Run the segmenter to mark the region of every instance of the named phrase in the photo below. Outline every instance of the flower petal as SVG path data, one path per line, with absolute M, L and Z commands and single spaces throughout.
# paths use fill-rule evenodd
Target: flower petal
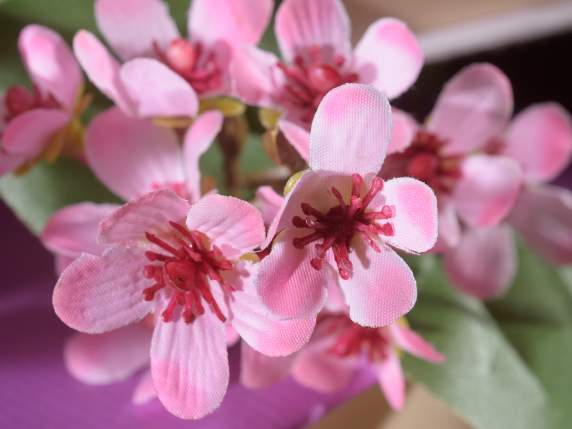
M 233 249 L 243 253 L 250 251 L 257 247 L 264 241 L 265 235 L 264 223 L 259 211 L 252 205 L 237 198 L 211 194 L 202 198 L 192 206 L 188 213 L 186 224 L 189 230 L 198 230 L 204 233 L 217 245 L 223 249 Z
M 197 95 L 191 86 L 180 76 L 158 61 L 150 58 L 138 58 L 125 63 L 120 70 L 120 79 L 130 97 L 134 101 L 136 113 L 142 117 L 192 117 L 197 114 L 199 105 Z
M 403 373 L 399 357 L 395 352 L 391 351 L 386 358 L 372 365 L 379 384 L 390 407 L 395 410 L 399 410 L 402 409 L 405 403 L 405 376 Z
M 459 215 L 464 222 L 473 227 L 486 227 L 498 224 L 508 213 L 512 207 L 520 191 L 522 182 L 522 173 L 517 163 L 509 158 L 500 156 L 482 155 L 475 155 L 466 159 L 462 166 L 462 176 L 454 190 L 453 197 Z
M 269 186 L 262 186 L 257 189 L 255 196 L 254 204 L 261 212 L 265 225 L 270 225 L 275 217 L 284 201 L 284 198 Z
M 116 53 L 124 60 L 140 57 L 152 56 L 155 52 L 155 48 L 166 49 L 171 41 L 179 37 L 179 33 L 176 24 L 170 16 L 167 4 L 160 0 L 97 0 L 95 4 L 95 16 L 98 28 Z
M 449 198 L 440 198 L 438 201 L 438 217 L 439 229 L 437 242 L 432 250 L 435 252 L 442 252 L 457 245 L 461 238 L 461 226 L 455 209 L 455 205 L 451 202 Z
M 149 280 L 143 276 L 143 268 L 144 256 L 142 250 L 135 248 L 114 247 L 105 252 L 101 257 L 87 254 L 83 254 L 67 267 L 60 277 L 54 290 L 53 301 L 55 312 L 62 321 L 74 329 L 83 332 L 96 334 L 105 332 L 125 326 L 141 319 L 151 311 L 153 304 L 144 300 L 142 292 L 145 287 L 149 286 Z
M 391 109 L 386 97 L 380 92 L 369 86 L 358 84 L 346 84 L 332 90 L 324 97 L 317 110 L 312 124 L 309 163 L 312 170 L 322 170 L 350 174 L 357 173 L 363 175 L 369 173 L 378 172 L 383 162 L 391 137 Z
M 365 248 L 365 244 L 360 241 L 354 252 L 350 253 L 350 259 L 353 265 L 353 276 L 348 280 L 339 280 L 343 292 L 350 311 L 350 317 L 354 322 L 367 327 L 377 327 L 386 326 L 394 322 L 412 309 L 417 297 L 416 281 L 409 266 L 392 249 L 382 249 L 379 254 L 369 248 Z
M 274 96 L 277 90 L 277 81 L 278 75 L 275 71 L 275 67 L 278 62 L 277 58 L 273 53 L 264 51 L 252 46 L 244 46 L 236 50 L 231 65 L 231 72 L 233 79 L 233 90 L 234 94 L 246 103 L 258 106 L 275 107 Z
M 445 86 L 429 118 L 428 129 L 447 141 L 446 150 L 450 153 L 467 153 L 482 147 L 496 137 L 500 136 L 507 125 L 512 113 L 513 105 L 512 90 L 508 78 L 497 68 L 489 63 L 469 65 L 456 74 Z
M 508 226 L 499 226 L 491 228 L 476 228 L 468 230 L 461 239 L 459 245 L 445 254 L 444 262 L 447 273 L 453 285 L 458 289 L 463 292 L 481 299 L 489 299 L 498 297 L 503 295 L 511 285 L 516 272 L 516 258 L 512 232 Z
M 371 24 L 355 48 L 355 55 L 360 82 L 371 84 L 386 94 L 390 99 L 399 96 L 409 88 L 416 80 L 423 65 L 424 59 L 422 50 L 415 36 L 405 23 L 393 18 L 382 18 Z
M 419 253 L 428 251 L 435 245 L 438 233 L 438 223 L 437 200 L 431 188 L 422 182 L 412 178 L 406 177 L 388 180 L 385 185 L 381 195 L 386 198 L 383 203 L 395 207 L 395 217 L 390 220 L 394 230 L 394 235 L 386 239 L 387 243 L 405 251 Z
M 172 190 L 164 189 L 146 194 L 126 204 L 117 210 L 100 224 L 99 241 L 102 244 L 125 243 L 136 243 L 145 240 L 145 232 L 160 233 L 170 228 L 169 221 L 179 222 L 185 219 L 191 204 L 179 197 Z
M 417 357 L 433 363 L 439 363 L 445 361 L 446 357 L 434 348 L 435 347 L 424 339 L 418 334 L 409 328 L 397 322 L 389 327 L 393 339 L 400 348 Z
M 100 180 L 110 189 L 125 200 L 129 200 L 148 192 L 165 187 L 183 185 L 185 177 L 183 169 L 182 155 L 177 136 L 173 130 L 156 126 L 151 121 L 126 116 L 119 108 L 111 108 L 95 117 L 91 122 L 86 132 L 85 145 L 86 155 L 88 163 Z
M 258 292 L 265 306 L 272 312 L 282 318 L 313 318 L 323 306 L 327 297 L 327 282 L 332 280 L 330 271 L 326 265 L 319 272 L 310 265 L 310 259 L 316 255 L 313 247 L 308 246 L 301 250 L 294 247 L 292 241 L 296 233 L 293 229 L 288 229 L 274 241 L 270 254 L 261 261 L 256 284 Z
M 348 60 L 351 51 L 350 40 L 350 24 L 348 15 L 341 1 L 337 0 L 284 0 L 277 11 L 275 26 L 275 32 L 282 55 L 287 61 L 292 62 L 297 55 L 303 55 L 309 50 L 317 47 L 321 48 L 323 54 L 329 54 L 329 57 L 324 58 L 325 62 L 333 61 L 337 54 Z
M 222 128 L 223 120 L 223 115 L 218 111 L 209 111 L 196 118 L 196 119 L 186 133 L 184 139 L 184 166 L 186 175 L 187 189 L 189 192 L 191 201 L 195 201 L 199 199 L 201 195 L 199 162 L 201 155 L 207 151 Z
M 80 68 L 67 44 L 59 34 L 43 26 L 37 25 L 27 25 L 20 34 L 18 44 L 23 61 L 33 81 L 39 88 L 41 92 L 51 94 L 69 111 L 73 109 L 82 86 L 83 80 Z
M 16 118 L 9 122 L 4 130 L 2 137 L 3 148 L 8 155 L 20 155 L 29 159 L 38 156 L 47 146 L 51 141 L 55 133 L 64 127 L 70 119 L 69 114 L 61 110 L 51 109 L 35 109 L 17 116 Z
M 545 258 L 555 264 L 572 264 L 572 191 L 554 186 L 544 186 L 536 188 L 527 188 L 521 193 L 509 218 L 510 222 L 531 247 Z
M 151 367 L 154 384 L 159 398 L 165 407 L 175 416 L 185 419 L 198 419 L 210 413 L 219 406 L 226 392 L 229 378 L 229 371 L 224 324 L 207 311 L 191 324 L 186 324 L 181 317 L 170 323 L 160 322 L 156 325 L 151 347 Z
M 282 119 L 278 123 L 278 128 L 284 135 L 288 143 L 290 143 L 296 150 L 301 157 L 307 162 L 309 158 L 310 138 L 308 131 L 292 122 Z
M 241 384 L 248 388 L 255 389 L 266 388 L 284 379 L 288 374 L 293 361 L 296 355 L 277 357 L 270 357 L 258 352 L 249 346 L 246 342 L 241 342 L 241 357 L 240 380 Z
M 91 33 L 85 30 L 81 30 L 75 35 L 73 43 L 74 52 L 79 62 L 90 80 L 96 87 L 119 107 L 128 114 L 134 113 L 134 108 L 133 103 L 128 94 L 119 77 L 119 63 L 111 55 L 105 46 Z
M 25 157 L 21 155 L 14 155 L 6 153 L 0 145 L 0 177 L 15 170 L 17 167 L 25 161 Z
M 316 322 L 315 318 L 307 319 L 298 319 L 279 321 L 264 306 L 256 290 L 253 279 L 257 272 L 252 271 L 250 277 L 244 280 L 243 290 L 233 294 L 233 300 L 230 305 L 233 314 L 232 325 L 237 330 L 241 337 L 250 346 L 259 352 L 272 357 L 289 355 L 301 349 L 310 339 Z
M 99 385 L 122 381 L 147 364 L 149 360 L 149 350 L 151 338 L 151 329 L 143 324 L 134 324 L 105 333 L 92 335 L 79 333 L 71 336 L 64 347 L 64 360 L 67 370 L 80 381 L 88 384 Z
M 569 113 L 557 103 L 543 103 L 534 105 L 526 109 L 515 117 L 507 133 L 506 140 L 506 148 L 503 153 L 515 159 L 520 163 L 526 179 L 533 182 L 547 182 L 553 179 L 564 170 L 569 163 L 572 155 L 572 121 Z
M 189 13 L 188 22 L 189 31 L 192 39 L 196 39 L 211 43 L 222 40 L 234 45 L 246 44 L 255 45 L 259 42 L 272 16 L 273 4 L 272 0 L 193 0 Z
M 116 210 L 120 206 L 109 204 L 96 204 L 88 202 L 71 205 L 60 209 L 51 216 L 43 230 L 41 236 L 42 243 L 52 252 L 70 257 L 76 257 L 83 253 L 89 253 L 95 255 L 100 255 L 105 248 L 97 243 L 98 230 L 100 222 Z
M 407 148 L 412 142 L 413 138 L 414 138 L 418 128 L 416 121 L 408 114 L 393 107 L 392 112 L 392 129 L 391 140 L 387 150 L 389 154 L 401 152 Z
M 157 396 L 153 382 L 152 378 L 151 371 L 147 370 L 142 376 L 133 393 L 132 399 L 132 403 L 136 405 L 140 405 L 148 402 Z

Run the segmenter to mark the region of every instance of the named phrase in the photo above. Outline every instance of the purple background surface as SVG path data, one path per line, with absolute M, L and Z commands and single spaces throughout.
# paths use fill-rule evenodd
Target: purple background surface
M 321 395 L 303 388 L 289 379 L 268 389 L 251 392 L 236 383 L 238 372 L 238 349 L 231 350 L 231 377 L 233 381 L 223 404 L 215 413 L 197 422 L 182 421 L 168 414 L 157 400 L 138 406 L 131 404 L 131 395 L 139 377 L 135 376 L 124 382 L 106 386 L 88 386 L 77 381 L 68 374 L 63 365 L 62 350 L 65 339 L 73 332 L 57 319 L 51 307 L 51 293 L 55 280 L 51 256 L 31 234 L 22 226 L 5 205 L 0 203 L 1 244 L 0 251 L 2 282 L 0 291 L 0 429 L 84 428 L 131 429 L 161 428 L 232 429 L 298 428 L 319 417 L 330 408 L 344 401 L 370 384 L 370 378 L 364 374 L 358 376 L 346 391 L 331 396 Z

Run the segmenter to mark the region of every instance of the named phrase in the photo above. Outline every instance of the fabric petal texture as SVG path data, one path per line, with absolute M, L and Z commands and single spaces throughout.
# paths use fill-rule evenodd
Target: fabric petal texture
M 374 365 L 374 371 L 381 389 L 388 403 L 393 410 L 401 410 L 405 404 L 405 376 L 401 367 L 399 356 L 395 352 L 390 351 L 387 357 Z

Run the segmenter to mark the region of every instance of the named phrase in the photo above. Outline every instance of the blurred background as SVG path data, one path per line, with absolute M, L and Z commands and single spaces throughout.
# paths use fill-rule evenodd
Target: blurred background
M 70 332 L 52 314 L 50 297 L 55 278 L 51 256 L 4 204 L 0 201 L 0 267 L 2 275 L 0 296 L 0 428 L 28 428 L 75 427 L 98 428 L 157 427 L 222 428 L 223 417 L 211 418 L 204 423 L 183 423 L 165 414 L 157 404 L 136 410 L 129 403 L 133 380 L 118 385 L 93 388 L 74 381 L 64 370 L 61 353 L 63 342 Z M 528 104 L 550 100 L 559 102 L 572 111 L 572 60 L 572 2 L 552 0 L 482 0 L 475 2 L 460 0 L 343 0 L 352 19 L 354 41 L 358 40 L 370 22 L 382 16 L 394 16 L 406 22 L 418 35 L 426 55 L 426 65 L 414 87 L 395 101 L 395 105 L 413 113 L 420 121 L 428 114 L 444 82 L 465 65 L 472 62 L 490 62 L 500 67 L 510 78 L 515 89 L 515 108 L 517 112 Z M 381 395 L 376 389 L 366 391 L 341 407 L 336 407 L 368 384 L 358 381 L 350 391 L 332 398 L 325 398 L 289 384 L 254 395 L 239 388 L 230 391 L 226 402 L 236 401 L 221 410 L 224 416 L 240 413 L 235 427 L 299 427 L 333 410 L 315 428 L 465 428 L 469 427 L 421 387 L 413 386 L 405 412 L 397 416 L 388 412 Z M 0 0 L 0 92 L 13 83 L 27 83 L 17 51 L 17 34 L 25 24 L 38 23 L 52 27 L 70 41 L 77 29 L 84 28 L 96 32 L 91 0 Z M 188 0 L 168 0 L 172 14 L 180 25 L 184 26 Z M 264 41 L 264 48 L 273 49 L 276 43 L 269 31 Z M 571 184 L 572 172 L 568 171 L 558 181 Z M 243 411 L 249 405 L 257 404 L 253 412 Z M 106 102 L 102 99 L 96 99 L 100 107 Z M 237 398 L 247 401 L 236 406 Z M 293 410 L 289 414 L 283 410 L 289 407 Z

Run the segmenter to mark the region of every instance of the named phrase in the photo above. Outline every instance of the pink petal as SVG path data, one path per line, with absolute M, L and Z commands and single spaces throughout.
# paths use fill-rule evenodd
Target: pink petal
M 233 314 L 232 325 L 237 330 L 241 337 L 250 346 L 259 352 L 272 357 L 289 355 L 301 349 L 310 339 L 316 322 L 315 318 L 307 319 L 298 319 L 279 321 L 264 306 L 254 286 L 253 279 L 257 272 L 252 272 L 251 277 L 246 279 L 242 291 L 233 294 L 234 299 L 231 303 L 231 309 Z
M 289 62 L 293 61 L 296 55 L 304 55 L 309 49 L 317 47 L 322 49 L 322 53 L 331 55 L 325 58 L 326 61 L 332 61 L 335 55 L 339 55 L 346 59 L 350 56 L 350 24 L 348 15 L 341 1 L 337 0 L 284 0 L 276 13 L 275 32 L 282 55 Z
M 223 120 L 223 115 L 217 111 L 210 111 L 198 116 L 186 133 L 184 140 L 184 163 L 187 186 L 192 201 L 198 200 L 201 194 L 200 185 L 200 173 L 199 162 L 201 155 L 207 151 L 222 128 Z
M 95 14 L 97 25 L 107 41 L 118 55 L 124 60 L 128 60 L 137 57 L 152 56 L 155 52 L 155 45 L 159 48 L 163 49 L 167 48 L 170 42 L 179 37 L 177 26 L 170 16 L 168 6 L 160 0 L 97 0 L 95 4 Z
M 238 332 L 234 329 L 230 323 L 225 324 L 226 332 L 226 341 L 227 347 L 230 347 L 237 343 L 240 339 Z
M 120 79 L 130 97 L 134 101 L 136 113 L 142 117 L 194 117 L 198 111 L 198 97 L 192 87 L 184 79 L 157 60 L 146 58 L 138 58 L 125 63 L 120 70 Z
M 288 374 L 291 366 L 294 359 L 295 355 L 291 355 L 283 357 L 270 357 L 258 352 L 249 346 L 246 342 L 241 343 L 241 356 L 240 383 L 248 388 L 255 389 L 266 388 L 284 379 Z
M 149 281 L 143 274 L 144 255 L 142 250 L 135 248 L 114 247 L 107 251 L 100 257 L 83 253 L 63 272 L 56 285 L 53 296 L 53 303 L 55 311 L 59 318 L 70 327 L 83 332 L 96 334 L 105 332 L 125 326 L 141 319 L 151 311 L 153 304 L 144 300 L 142 292 L 145 287 L 149 286 Z
M 56 254 L 55 256 L 54 254 L 54 261 L 55 269 L 56 273 L 59 277 L 63 272 L 76 258 L 76 257 L 65 256 L 60 254 Z
M 80 333 L 72 335 L 66 343 L 64 351 L 64 360 L 67 370 L 76 378 L 84 383 L 96 385 L 112 383 L 124 380 L 148 363 L 149 359 L 149 350 L 151 338 L 151 330 L 142 324 L 134 324 L 109 332 L 93 335 Z
M 437 200 L 433 191 L 424 183 L 412 178 L 404 177 L 387 181 L 382 192 L 379 196 L 385 197 L 383 203 L 395 207 L 395 217 L 390 220 L 394 230 L 394 235 L 387 238 L 386 242 L 400 249 L 410 252 L 419 253 L 428 251 L 435 245 L 438 233 L 438 223 Z M 381 197 L 376 200 L 380 202 Z
M 405 23 L 393 18 L 382 18 L 371 24 L 355 48 L 355 56 L 360 77 L 360 82 L 371 84 L 383 92 L 390 98 L 395 98 L 407 90 L 416 80 L 423 65 L 424 57 L 420 46 L 415 36 Z
M 511 285 L 516 272 L 516 258 L 512 232 L 508 226 L 500 226 L 491 228 L 477 228 L 468 230 L 457 247 L 446 253 L 444 261 L 446 271 L 453 285 L 458 289 L 463 292 L 481 299 L 495 298 L 503 295 Z
M 440 363 L 446 360 L 445 356 L 435 349 L 435 347 L 424 339 L 414 331 L 407 327 L 402 325 L 399 322 L 389 326 L 392 338 L 400 348 L 417 357 L 433 363 Z
M 26 158 L 21 155 L 15 155 L 9 154 L 5 152 L 2 146 L 0 146 L 0 177 L 10 172 L 11 172 L 24 162 Z
M 269 186 L 262 186 L 257 189 L 255 196 L 254 204 L 261 212 L 265 225 L 269 225 L 275 217 L 284 201 L 284 198 Z
M 18 43 L 21 55 L 27 69 L 33 81 L 44 94 L 51 94 L 68 110 L 72 110 L 77 100 L 83 81 L 80 68 L 67 44 L 59 34 L 45 27 L 38 25 L 27 25 L 20 34 Z
M 438 238 L 437 242 L 432 250 L 435 252 L 442 252 L 457 245 L 461 238 L 461 228 L 455 207 L 449 198 L 441 198 L 438 202 L 438 213 L 439 217 L 438 219 L 439 227 Z
M 185 219 L 190 207 L 187 201 L 179 197 L 172 190 L 164 189 L 146 194 L 126 204 L 117 210 L 100 224 L 99 242 L 103 244 L 124 243 L 137 243 L 145 240 L 145 232 L 159 234 L 170 228 L 169 221 L 179 222 Z
M 111 108 L 95 117 L 91 122 L 87 130 L 85 140 L 85 146 L 87 161 L 99 179 L 110 189 L 125 200 L 129 200 L 148 192 L 177 184 L 181 186 L 184 182 L 183 159 L 177 136 L 171 129 L 155 126 L 151 121 L 128 117 L 119 108 Z
M 395 352 L 391 351 L 387 357 L 380 362 L 376 362 L 373 366 L 379 384 L 390 407 L 395 410 L 399 410 L 402 409 L 405 403 L 405 377 L 402 370 L 399 357 Z
M 246 44 L 255 45 L 259 42 L 272 16 L 273 4 L 272 0 L 193 0 L 189 14 L 188 28 L 192 39 L 198 39 L 210 43 L 222 40 L 234 45 Z
M 333 344 L 333 338 L 325 338 L 318 340 L 314 340 L 297 355 L 292 370 L 292 374 L 295 380 L 302 385 L 317 391 L 325 393 L 332 393 L 340 390 L 347 386 L 351 380 L 357 368 L 357 362 L 351 358 L 341 358 L 328 350 Z
M 151 371 L 146 371 L 141 378 L 135 389 L 133 393 L 132 399 L 132 403 L 136 405 L 141 405 L 148 402 L 153 399 L 157 396 L 154 386 L 152 378 Z
M 572 264 L 572 192 L 566 189 L 552 186 L 544 186 L 536 188 L 527 188 L 521 193 L 509 218 L 510 222 L 531 247 L 545 258 L 556 264 Z
M 324 97 L 317 110 L 312 124 L 309 165 L 314 170 L 322 170 L 350 174 L 354 173 L 365 174 L 379 171 L 384 159 L 391 136 L 391 109 L 386 97 L 380 92 L 369 86 L 357 84 L 346 84 L 332 90 Z
M 120 207 L 112 204 L 96 204 L 88 202 L 71 205 L 60 209 L 51 216 L 43 230 L 41 236 L 42 243 L 51 251 L 55 253 L 72 257 L 76 257 L 83 253 L 89 253 L 95 255 L 100 255 L 105 248 L 97 243 L 98 228 L 101 221 L 110 215 L 115 210 Z
M 350 259 L 353 265 L 353 277 L 348 280 L 339 279 L 343 292 L 350 311 L 350 317 L 354 322 L 366 327 L 379 327 L 389 325 L 410 311 L 415 303 L 417 296 L 416 282 L 412 272 L 408 265 L 392 249 L 384 249 L 378 254 L 363 244 L 350 254 Z
M 16 118 L 8 123 L 2 135 L 3 145 L 3 149 L 10 155 L 20 155 L 29 159 L 38 156 L 46 147 L 50 142 L 55 133 L 64 127 L 70 119 L 69 114 L 61 110 L 51 109 L 35 109 L 17 116 Z
M 507 133 L 505 154 L 517 160 L 521 165 L 526 179 L 533 182 L 547 182 L 553 179 L 564 170 L 569 163 L 572 155 L 572 121 L 569 113 L 557 103 L 544 103 L 534 105 L 526 109 L 515 117 Z
M 275 67 L 278 62 L 277 58 L 273 53 L 264 51 L 252 46 L 244 46 L 235 51 L 231 67 L 231 74 L 233 78 L 233 90 L 234 94 L 246 103 L 258 106 L 272 107 L 276 104 L 273 96 L 277 93 L 277 81 L 278 75 L 275 71 Z
M 287 140 L 296 150 L 301 157 L 307 162 L 309 158 L 310 134 L 303 128 L 287 120 L 281 119 L 278 123 L 278 129 L 283 133 Z
M 80 30 L 75 36 L 73 42 L 74 52 L 82 67 L 93 84 L 127 114 L 135 113 L 133 103 L 119 77 L 119 64 L 111 55 L 105 46 L 91 33 L 85 30 Z
M 392 130 L 391 139 L 387 150 L 388 154 L 401 152 L 409 146 L 414 138 L 418 128 L 416 121 L 408 114 L 393 107 L 392 112 Z
M 229 378 L 229 370 L 224 325 L 208 311 L 189 325 L 181 318 L 169 323 L 159 322 L 156 326 L 151 345 L 151 367 L 154 384 L 159 398 L 168 411 L 178 417 L 185 419 L 198 419 L 210 413 L 219 406 L 226 392 Z
M 507 125 L 512 113 L 513 105 L 512 90 L 508 78 L 497 68 L 490 64 L 483 63 L 469 65 L 456 74 L 445 86 L 428 120 L 428 129 L 447 141 L 447 152 L 452 153 L 467 153 L 480 148 L 502 133 Z
M 199 230 L 208 236 L 215 244 L 223 249 L 232 249 L 244 253 L 252 250 L 260 245 L 265 237 L 264 223 L 259 211 L 252 205 L 237 198 L 211 194 L 202 198 L 192 206 L 188 213 L 186 224 L 190 230 Z
M 462 166 L 462 177 L 455 188 L 453 196 L 458 213 L 462 220 L 470 226 L 486 227 L 495 225 L 505 217 L 512 207 L 520 191 L 522 182 L 522 173 L 517 163 L 509 158 L 500 156 L 482 155 L 475 155 L 466 159 Z

